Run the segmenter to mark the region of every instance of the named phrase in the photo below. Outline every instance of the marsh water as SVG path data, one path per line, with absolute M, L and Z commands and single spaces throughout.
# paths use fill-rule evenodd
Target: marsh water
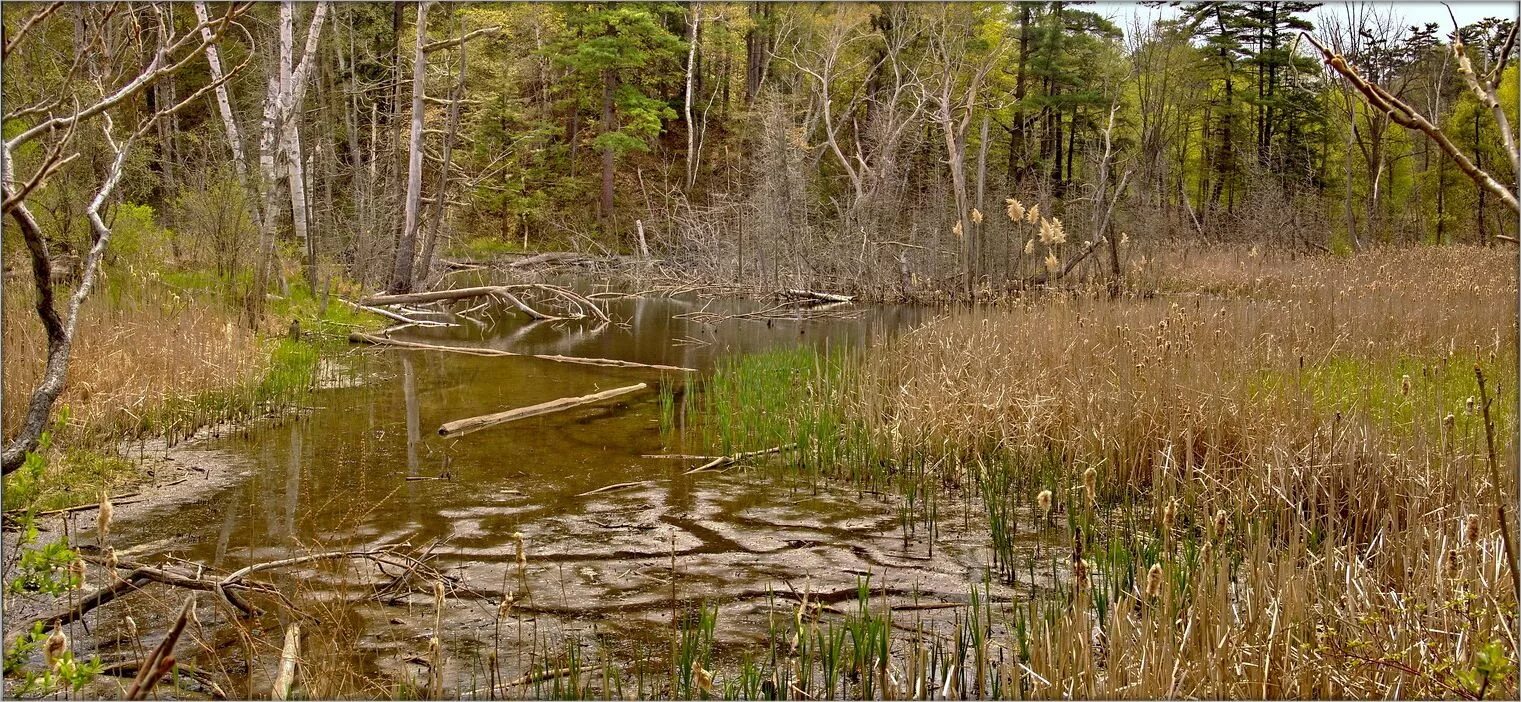
M 986 580 L 987 537 L 979 518 L 945 505 L 932 543 L 923 530 L 907 534 L 895 499 L 849 486 L 808 488 L 757 469 L 681 475 L 697 463 L 650 456 L 690 450 L 661 429 L 659 393 L 653 391 L 453 437 L 438 436 L 440 423 L 641 382 L 680 385 L 689 374 L 556 363 L 537 359 L 358 346 L 324 363 L 324 385 L 296 417 L 256 425 L 198 446 L 219 455 L 220 486 L 186 504 L 160 508 L 115 528 L 113 543 L 136 544 L 135 557 L 176 557 L 230 571 L 252 563 L 322 551 L 409 544 L 452 578 L 440 628 L 452 664 L 446 685 L 457 693 L 485 683 L 474 662 L 485 648 L 531 647 L 525 641 L 599 636 L 633 659 L 643 643 L 663 657 L 675 602 L 720 605 L 719 640 L 735 647 L 764 638 L 771 591 L 821 593 L 824 600 L 855 588 L 863 576 L 900 598 L 956 602 Z M 732 314 L 772 303 L 678 297 L 628 298 L 606 304 L 613 322 L 531 322 L 502 308 L 494 311 L 495 324 L 398 331 L 394 339 L 692 367 L 705 374 L 721 357 L 801 344 L 865 347 L 928 320 L 932 309 L 861 305 L 850 316 L 830 319 L 729 320 L 705 325 L 677 317 L 695 310 Z M 337 616 L 356 652 L 349 662 L 370 679 L 415 677 L 436 625 L 433 593 L 424 582 L 368 600 L 364 597 L 391 578 L 370 566 L 302 569 L 288 584 L 321 601 L 356 603 Z M 497 603 L 510 594 L 520 603 L 508 621 L 512 646 L 502 646 Z M 641 481 L 631 489 L 583 496 L 597 487 Z M 523 535 L 527 565 L 519 570 L 515 534 Z M 501 650 L 500 656 L 526 666 L 522 651 Z

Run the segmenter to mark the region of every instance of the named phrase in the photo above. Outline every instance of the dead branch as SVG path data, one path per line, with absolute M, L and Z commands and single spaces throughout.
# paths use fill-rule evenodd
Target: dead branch
M 694 368 L 642 363 L 611 359 L 576 357 L 542 354 L 524 354 L 494 349 L 478 347 L 459 347 L 403 341 L 385 338 L 354 331 L 349 336 L 350 341 L 356 343 L 367 343 L 372 345 L 466 354 L 482 356 L 519 357 L 585 365 L 650 369 L 683 372 L 697 372 Z
M 340 297 L 338 301 L 355 309 L 385 317 L 403 324 L 425 327 L 453 327 L 458 325 L 445 322 L 410 318 L 403 315 L 376 307 L 359 304 Z
M 491 26 L 475 30 L 454 38 L 433 42 L 423 46 L 422 51 L 426 54 L 457 46 L 477 37 L 497 34 L 501 30 L 501 26 Z
M 684 472 L 683 475 L 690 475 L 705 472 L 726 466 L 747 458 L 777 453 L 796 448 L 795 442 L 788 444 L 760 450 L 738 453 L 728 456 L 717 457 L 700 466 Z
M 584 396 L 563 398 L 507 411 L 448 422 L 440 426 L 438 433 L 443 436 L 461 435 L 499 424 L 562 411 L 585 405 L 597 403 L 643 390 L 649 386 L 645 383 L 639 383 L 634 385 L 612 389 Z
M 854 301 L 854 297 L 852 296 L 798 289 L 790 289 L 779 292 L 779 296 L 800 299 L 807 299 L 820 302 L 847 303 Z
M 575 497 L 581 497 L 620 491 L 658 482 L 653 480 L 644 480 L 642 481 L 623 482 L 612 484 L 591 490 L 575 495 Z
M 1404 127 L 1422 132 L 1456 162 L 1462 172 L 1483 188 L 1498 196 L 1514 212 L 1521 212 L 1521 204 L 1512 192 L 1488 173 L 1479 168 L 1460 150 L 1452 143 L 1441 129 L 1428 120 L 1409 104 L 1361 76 L 1357 70 L 1340 54 L 1334 52 L 1312 35 L 1303 32 L 1304 37 L 1323 54 L 1325 63 L 1342 76 L 1361 93 L 1370 105 L 1385 112 L 1394 121 Z M 1512 149 L 1512 159 L 1516 155 Z

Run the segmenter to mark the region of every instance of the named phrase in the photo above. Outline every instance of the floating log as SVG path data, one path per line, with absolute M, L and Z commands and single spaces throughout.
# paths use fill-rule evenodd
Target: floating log
M 754 451 L 737 453 L 729 456 L 723 456 L 715 458 L 700 466 L 684 472 L 683 476 L 713 470 L 736 462 L 746 458 L 776 453 L 795 448 L 797 444 L 793 443 L 780 446 Z
M 437 430 L 441 436 L 460 435 L 499 424 L 552 413 L 607 400 L 647 389 L 648 385 L 642 382 L 634 385 L 612 389 L 584 396 L 562 398 L 529 406 L 496 413 L 447 422 Z
M 576 263 L 591 259 L 586 255 L 574 252 L 545 252 L 523 258 L 508 264 L 508 268 L 517 269 L 541 264 L 556 263 Z
M 611 367 L 642 368 L 681 372 L 696 372 L 695 368 L 642 363 L 612 359 L 590 358 L 543 354 L 524 354 L 482 347 L 458 347 L 405 341 L 385 338 L 355 331 L 349 335 L 349 341 L 356 343 L 368 343 L 373 345 L 467 354 L 481 356 L 512 357 L 521 357 L 576 364 Z
M 847 303 L 854 301 L 854 296 L 841 295 L 837 294 L 799 289 L 791 289 L 782 291 L 782 295 L 786 297 L 815 300 L 820 302 Z

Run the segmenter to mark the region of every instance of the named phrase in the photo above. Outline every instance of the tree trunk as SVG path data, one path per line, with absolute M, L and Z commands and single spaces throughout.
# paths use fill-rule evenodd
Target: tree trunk
M 422 178 L 424 102 L 426 71 L 426 55 L 423 48 L 426 44 L 428 1 L 422 0 L 417 3 L 417 11 L 412 86 L 412 112 L 410 136 L 408 142 L 409 154 L 402 226 L 399 235 L 392 275 L 388 291 L 394 294 L 411 292 L 415 242 L 418 225 Z
M 613 216 L 614 198 L 614 165 L 615 155 L 611 145 L 604 145 L 602 156 L 601 194 L 599 204 L 599 215 L 604 225 L 610 224 Z M 601 134 L 607 134 L 613 131 L 613 120 L 614 116 L 613 95 L 616 85 L 616 76 L 613 71 L 607 69 L 604 73 Z
M 452 165 L 452 153 L 459 126 L 461 102 L 464 98 L 467 65 L 466 44 L 462 42 L 459 46 L 459 67 L 457 78 L 449 94 L 450 100 L 446 131 L 442 148 L 440 172 L 433 206 L 415 276 L 416 280 L 426 280 L 432 265 L 435 247 L 441 227 L 444 210 L 448 201 L 449 187 Z

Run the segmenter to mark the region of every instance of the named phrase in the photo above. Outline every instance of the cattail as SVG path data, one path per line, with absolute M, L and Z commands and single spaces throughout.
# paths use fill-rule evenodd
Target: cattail
M 959 239 L 963 237 L 964 231 L 962 224 L 959 220 L 953 225 L 952 230 L 953 234 Z
M 1215 515 L 1212 524 L 1212 537 L 1217 538 L 1223 538 L 1228 522 L 1228 515 L 1224 509 L 1219 509 Z
M 1146 579 L 1145 594 L 1147 600 L 1154 599 L 1160 593 L 1163 573 L 1160 563 L 1155 563 L 1149 568 Z
M 1040 221 L 1040 207 L 1038 203 L 1031 206 L 1026 212 L 1026 221 L 1031 224 L 1034 224 Z
M 1472 414 L 1475 408 L 1475 400 L 1473 396 L 1468 396 L 1465 402 L 1466 410 L 1467 413 Z
M 1033 254 L 1035 246 L 1035 238 L 1031 238 L 1027 240 L 1024 249 L 1024 254 L 1029 255 Z
M 712 672 L 705 669 L 698 663 L 694 667 L 694 678 L 699 691 L 705 695 L 710 695 L 713 691 L 713 676 Z
M 1467 514 L 1463 520 L 1463 541 L 1466 545 L 1473 546 L 1479 541 L 1480 535 L 1480 523 L 1478 514 Z
M 1023 220 L 1025 213 L 1025 208 L 1017 199 L 1011 198 L 1006 199 L 1006 213 L 1010 220 L 1017 223 Z
M 1049 490 L 1041 490 L 1036 497 L 1036 502 L 1044 517 L 1049 520 L 1052 506 L 1052 492 Z
M 71 589 L 81 589 L 86 587 L 85 581 L 86 567 L 82 560 L 76 559 L 69 563 L 68 570 L 70 577 L 70 585 Z
M 1087 559 L 1078 558 L 1073 560 L 1073 579 L 1074 587 L 1080 590 L 1086 588 L 1089 582 L 1089 576 L 1091 569 L 1091 564 Z
M 498 618 L 504 619 L 509 617 L 513 606 L 515 603 L 515 598 L 513 593 L 509 593 L 499 605 L 497 612 Z
M 1173 498 L 1168 501 L 1163 510 L 1161 516 L 1161 529 L 1164 535 L 1170 537 L 1175 522 L 1177 510 L 1177 499 Z
M 973 208 L 970 213 L 970 219 L 975 224 L 982 224 L 984 217 L 978 208 Z
M 1128 233 L 1122 232 L 1118 242 L 1121 246 L 1128 244 L 1130 238 L 1129 237 Z
M 1086 502 L 1090 505 L 1096 504 L 1096 469 L 1090 466 L 1083 474 L 1082 479 Z
M 1406 374 L 1402 376 L 1401 381 L 1400 388 L 1402 396 L 1409 396 L 1411 389 L 1411 380 L 1410 375 Z
M 1058 270 L 1060 266 L 1060 262 L 1053 253 L 1049 252 L 1043 261 L 1049 274 L 1055 274 Z
M 1450 431 L 1453 427 L 1455 422 L 1455 414 L 1449 413 L 1444 417 L 1443 422 L 1444 426 Z
M 1205 541 L 1201 547 L 1200 552 L 1200 561 L 1207 564 L 1211 559 L 1213 555 L 1213 541 Z
M 104 567 L 107 573 L 107 578 L 113 581 L 117 578 L 116 572 L 118 565 L 118 556 L 113 547 L 106 547 L 104 555 Z
M 1447 549 L 1445 553 L 1445 566 L 1448 577 L 1454 577 L 1460 572 L 1460 560 L 1458 551 L 1455 549 Z
M 444 582 L 441 580 L 435 580 L 433 586 L 434 595 L 436 608 L 442 608 L 443 606 L 446 594 L 446 588 Z
M 526 568 L 526 554 L 524 537 L 521 532 L 513 532 L 512 537 L 516 546 L 516 556 L 517 564 L 520 570 Z
M 1066 235 L 1063 224 L 1059 218 L 1053 217 L 1049 221 L 1051 224 L 1051 238 L 1053 244 L 1062 244 L 1066 242 Z
M 102 546 L 107 542 L 110 528 L 114 515 L 114 507 L 106 491 L 103 487 L 100 492 L 100 504 L 97 517 L 97 540 Z
M 62 660 L 64 654 L 68 648 L 68 639 L 61 629 L 55 629 L 47 639 L 44 646 L 44 657 L 46 665 L 49 670 L 55 668 Z

